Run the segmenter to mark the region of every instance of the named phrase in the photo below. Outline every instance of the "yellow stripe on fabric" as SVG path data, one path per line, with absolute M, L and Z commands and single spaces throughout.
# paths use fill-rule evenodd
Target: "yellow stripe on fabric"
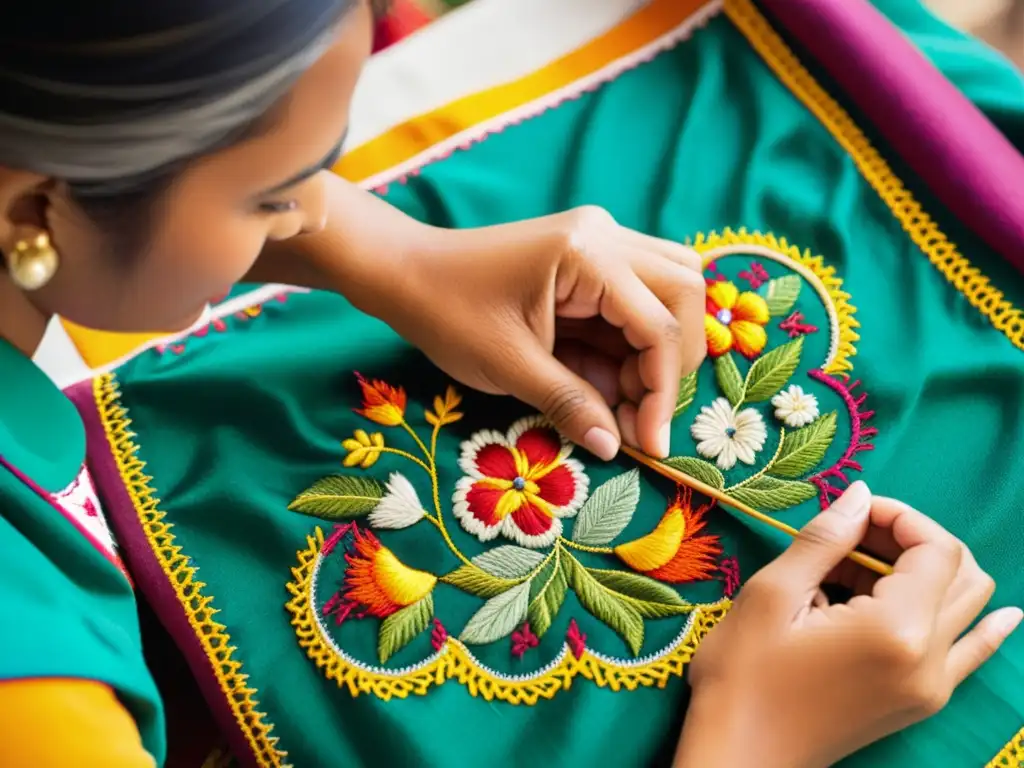
M 653 0 L 609 31 L 574 51 L 519 79 L 472 94 L 398 125 L 343 156 L 332 170 L 345 178 L 357 183 L 375 176 L 410 160 L 430 148 L 484 122 L 497 118 L 567 87 L 598 72 L 618 60 L 643 48 L 680 25 L 709 3 L 705 0 Z
M 258 709 L 257 690 L 250 686 L 226 627 L 214 619 L 213 597 L 203 591 L 207 585 L 197 579 L 197 570 L 175 542 L 172 524 L 166 521 L 166 513 L 159 508 L 160 502 L 146 472 L 146 464 L 138 456 L 139 446 L 135 443 L 127 411 L 121 403 L 119 386 L 113 373 L 95 378 L 93 385 L 93 395 L 104 431 L 123 485 L 130 498 L 143 531 L 153 554 L 165 575 L 205 655 L 224 697 L 251 749 L 256 764 L 262 768 L 284 768 L 287 753 L 278 749 L 278 738 L 270 735 L 273 727 Z
M 849 155 L 864 178 L 876 191 L 913 241 L 950 284 L 1019 349 L 1024 350 L 1024 312 L 1015 306 L 960 251 L 939 228 L 845 110 L 818 83 L 750 0 L 725 0 L 725 14 L 778 78 L 814 115 Z

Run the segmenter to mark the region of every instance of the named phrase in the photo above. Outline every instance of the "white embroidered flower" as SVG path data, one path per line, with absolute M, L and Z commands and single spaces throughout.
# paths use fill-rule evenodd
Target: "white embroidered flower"
M 697 450 L 704 457 L 715 460 L 721 470 L 732 469 L 738 460 L 749 465 L 755 464 L 756 453 L 762 449 L 767 437 L 767 430 L 761 415 L 755 410 L 750 408 L 744 409 L 735 414 L 728 400 L 724 397 L 716 399 L 710 406 L 704 406 L 691 427 L 691 435 L 698 441 Z
M 380 529 L 400 529 L 408 527 L 419 521 L 425 514 L 417 494 L 411 483 L 404 475 L 397 473 L 392 473 L 387 483 L 387 491 L 376 507 L 368 516 L 368 521 L 372 527 Z
M 793 428 L 803 427 L 814 421 L 819 415 L 818 402 L 815 396 L 804 392 L 801 386 L 792 385 L 772 398 L 771 403 L 775 408 L 775 416 L 787 426 Z

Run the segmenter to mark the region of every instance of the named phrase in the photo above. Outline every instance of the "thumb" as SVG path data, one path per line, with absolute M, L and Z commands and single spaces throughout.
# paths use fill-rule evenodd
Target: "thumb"
M 492 373 L 495 382 L 502 390 L 542 412 L 567 439 L 582 446 L 599 458 L 606 461 L 613 459 L 618 452 L 621 440 L 615 417 L 600 392 L 591 384 L 567 368 L 532 335 L 528 334 L 519 346 L 519 355 L 501 355 Z
M 788 549 L 771 566 L 793 589 L 808 589 L 817 588 L 834 568 L 860 544 L 866 532 L 870 516 L 872 496 L 866 484 L 859 481 L 851 485 L 843 495 L 830 507 L 818 515 L 803 527 Z

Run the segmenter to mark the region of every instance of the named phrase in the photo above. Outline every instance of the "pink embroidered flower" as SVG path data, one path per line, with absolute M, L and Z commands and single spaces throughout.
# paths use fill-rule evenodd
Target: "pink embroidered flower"
M 466 476 L 458 481 L 453 498 L 453 512 L 465 529 L 483 541 L 489 541 L 501 534 L 526 547 L 543 547 L 552 544 L 562 532 L 562 518 L 575 517 L 587 496 L 589 481 L 579 461 L 568 458 L 573 448 L 542 417 L 534 416 L 518 420 L 505 435 L 493 430 L 481 431 L 463 444 L 459 465 Z
M 517 659 L 521 659 L 529 649 L 537 647 L 539 643 L 539 639 L 531 630 L 528 622 L 522 625 L 519 630 L 513 631 L 511 638 L 511 654 Z

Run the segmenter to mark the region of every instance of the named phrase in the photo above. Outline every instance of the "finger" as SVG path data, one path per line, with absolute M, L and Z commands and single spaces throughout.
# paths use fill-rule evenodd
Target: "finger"
M 964 547 L 959 571 L 947 593 L 946 602 L 941 611 L 937 628 L 951 643 L 971 626 L 989 602 L 995 590 L 995 581 L 979 567 L 972 554 Z
M 638 447 L 636 430 L 637 412 L 635 404 L 628 402 L 623 402 L 618 407 L 616 411 L 617 420 L 622 438 L 623 442 L 633 447 Z
M 606 290 L 601 302 L 601 314 L 610 323 L 622 328 L 626 339 L 639 353 L 639 371 L 645 390 L 638 412 L 637 433 L 641 449 L 653 456 L 666 457 L 669 453 L 670 422 L 676 401 L 682 368 L 681 344 L 682 332 L 673 314 L 634 272 L 626 272 L 616 278 Z
M 887 604 L 902 621 L 909 616 L 932 622 L 937 616 L 960 566 L 963 548 L 959 541 L 931 519 L 903 503 L 892 499 L 880 497 L 875 499 L 870 520 L 877 526 L 891 529 L 895 543 L 904 550 L 895 560 L 892 575 L 880 579 L 874 588 L 874 596 Z
M 867 526 L 871 504 L 871 494 L 865 483 L 857 481 L 831 507 L 815 517 L 800 531 L 786 551 L 761 571 L 762 577 L 781 587 L 781 591 L 792 598 L 792 608 L 796 609 L 806 604 L 808 597 L 816 593 L 820 585 L 839 562 L 857 547 Z
M 702 256 L 691 248 L 672 241 L 659 238 L 632 230 L 625 230 L 632 241 L 632 245 L 638 250 L 653 253 L 698 273 L 703 273 Z
M 537 338 L 524 328 L 521 336 L 514 344 L 512 340 L 502 348 L 502 353 L 489 359 L 486 375 L 502 390 L 541 411 L 566 438 L 582 446 L 602 460 L 611 460 L 617 454 L 619 446 L 619 430 L 614 416 L 598 388 L 571 370 L 545 349 Z
M 946 667 L 953 686 L 957 686 L 989 659 L 999 648 L 1009 635 L 1016 630 L 1024 616 L 1020 608 L 1011 607 L 998 610 L 986 616 L 969 632 L 952 646 L 948 656 Z
M 554 356 L 571 371 L 595 387 L 609 406 L 615 406 L 622 398 L 619 383 L 619 361 L 613 358 L 596 351 L 584 344 L 572 340 L 556 342 Z
M 639 404 L 646 393 L 646 389 L 640 375 L 640 363 L 639 356 L 635 353 L 627 356 L 623 361 L 619 373 L 619 384 L 622 392 L 626 399 Z

